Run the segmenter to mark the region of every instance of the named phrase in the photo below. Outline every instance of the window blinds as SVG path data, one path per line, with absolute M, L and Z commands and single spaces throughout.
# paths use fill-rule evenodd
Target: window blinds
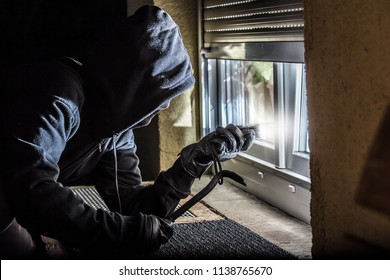
M 303 0 L 202 0 L 202 9 L 203 43 L 206 45 L 213 43 L 231 43 L 238 42 L 242 43 L 259 42 L 284 42 L 288 41 L 292 42 L 303 41 L 303 30 L 304 26 L 303 15 Z

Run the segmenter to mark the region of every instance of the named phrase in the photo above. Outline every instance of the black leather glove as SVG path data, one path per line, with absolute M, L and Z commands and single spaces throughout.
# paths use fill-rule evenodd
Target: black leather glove
M 154 215 L 147 215 L 140 213 L 138 215 L 139 223 L 139 227 L 138 240 L 137 238 L 139 248 L 143 250 L 157 250 L 163 244 L 167 243 L 170 238 L 173 234 L 173 230 L 172 223 L 170 220 L 158 217 Z
M 188 146 L 183 149 L 180 154 L 181 163 L 188 174 L 195 178 L 199 177 L 207 170 L 214 160 L 225 161 L 234 158 L 239 152 L 248 150 L 252 145 L 255 139 L 255 133 L 254 129 L 229 124 L 226 128 L 218 127 L 215 132 L 209 134 L 203 138 L 197 143 Z

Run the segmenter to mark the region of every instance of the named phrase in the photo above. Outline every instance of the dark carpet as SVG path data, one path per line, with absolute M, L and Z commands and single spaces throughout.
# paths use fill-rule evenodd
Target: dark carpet
M 296 259 L 297 257 L 263 238 L 254 232 L 230 219 L 223 219 L 200 222 L 182 223 L 174 224 L 174 234 L 168 243 L 164 244 L 158 252 L 145 255 L 137 255 L 133 258 L 150 259 Z M 95 208 L 99 208 L 108 209 L 94 188 L 87 187 L 85 188 L 73 188 L 73 192 L 83 198 L 85 202 Z
M 178 224 L 174 224 L 174 234 L 170 241 L 162 246 L 158 252 L 144 257 L 158 259 L 296 259 L 297 257 L 288 252 L 263 238 L 245 227 L 229 219 L 220 220 Z

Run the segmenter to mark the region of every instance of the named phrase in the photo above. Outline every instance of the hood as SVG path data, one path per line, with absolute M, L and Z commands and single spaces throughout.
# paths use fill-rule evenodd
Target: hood
M 109 137 L 118 132 L 131 128 L 141 121 L 153 115 L 159 107 L 190 88 L 195 82 L 189 57 L 182 40 L 178 26 L 167 13 L 155 6 L 143 6 L 131 16 L 126 18 L 114 31 L 100 41 L 88 54 L 83 64 L 83 77 L 85 81 L 85 102 L 84 109 L 86 113 L 89 127 L 101 137 Z

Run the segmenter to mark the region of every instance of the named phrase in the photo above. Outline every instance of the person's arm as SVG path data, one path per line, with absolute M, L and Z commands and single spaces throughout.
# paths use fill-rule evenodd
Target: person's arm
M 108 152 L 103 157 L 94 173 L 95 185 L 111 210 L 117 211 L 121 208 L 122 213 L 126 215 L 134 215 L 139 212 L 147 214 L 152 214 L 161 217 L 168 217 L 173 211 L 178 204 L 180 200 L 188 196 L 191 192 L 191 187 L 195 179 L 200 177 L 215 160 L 223 161 L 233 158 L 238 152 L 248 150 L 254 141 L 254 131 L 246 128 L 239 128 L 233 125 L 230 125 L 225 128 L 219 127 L 215 132 L 211 133 L 198 142 L 185 147 L 181 152 L 179 157 L 168 170 L 160 172 L 153 184 L 143 186 L 138 165 L 138 158 L 136 155 L 136 148 L 132 138 L 124 148 L 118 145 L 117 156 L 117 170 L 116 176 L 114 167 L 115 157 L 113 151 Z M 118 181 L 119 197 L 118 197 L 115 183 L 117 175 Z
M 121 250 L 130 251 L 141 244 L 138 240 L 142 237 L 140 226 L 146 218 L 137 216 L 133 217 L 125 216 L 116 213 L 93 209 L 87 205 L 69 189 L 64 187 L 56 180 L 59 173 L 58 162 L 67 140 L 76 131 L 77 127 L 79 114 L 73 106 L 62 99 L 57 98 L 44 107 L 38 107 L 20 119 L 18 128 L 15 130 L 14 137 L 8 147 L 9 161 L 5 169 L 8 186 L 11 196 L 10 203 L 18 222 L 28 229 L 40 234 L 55 238 L 77 248 L 89 251 L 112 252 L 117 252 Z
M 97 166 L 93 172 L 93 180 L 96 188 L 111 211 L 116 211 L 126 215 L 135 215 L 140 212 L 146 214 L 153 214 L 162 217 L 166 217 L 169 213 L 173 211 L 181 199 L 187 197 L 190 193 L 190 186 L 192 185 L 194 178 L 185 173 L 179 161 L 166 171 L 161 172 L 152 184 L 146 184 L 142 182 L 141 173 L 139 169 L 139 160 L 136 154 L 136 147 L 134 141 L 132 130 L 130 130 L 119 135 L 117 139 L 116 152 L 116 157 L 111 144 L 109 150 L 105 151 Z M 116 179 L 118 183 L 119 197 L 117 192 Z M 117 170 L 115 170 L 115 162 L 117 166 Z

